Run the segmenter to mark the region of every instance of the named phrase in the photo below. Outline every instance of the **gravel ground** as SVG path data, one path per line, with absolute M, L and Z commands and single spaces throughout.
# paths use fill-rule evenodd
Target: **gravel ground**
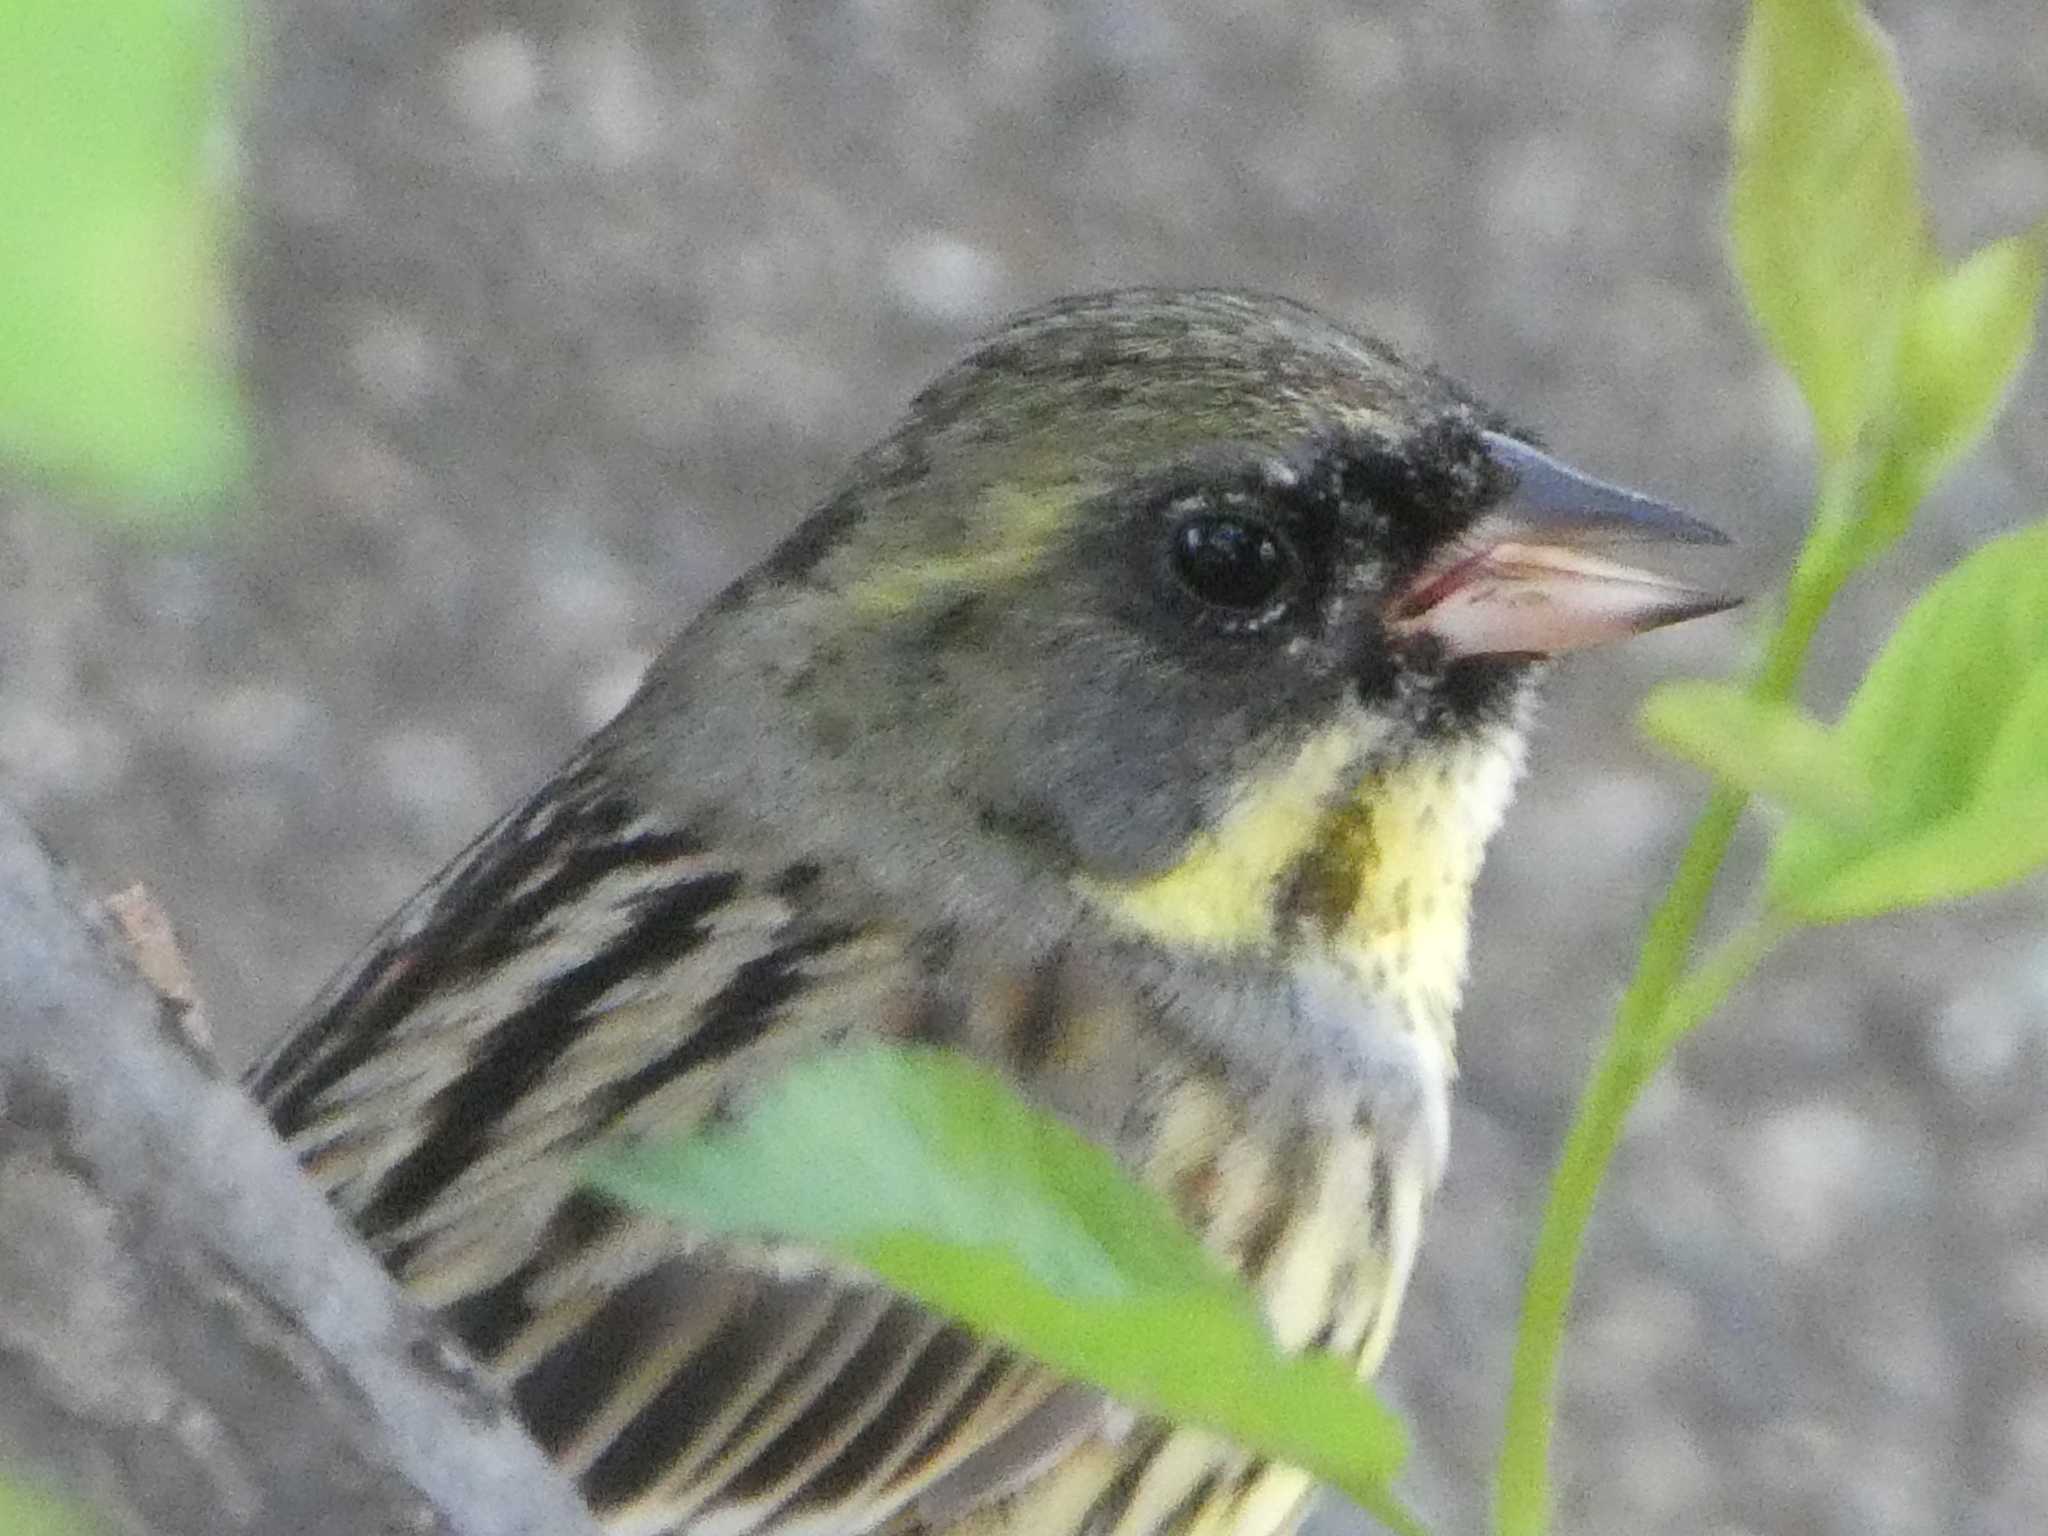
M 59 504 L 15 492 L 0 523 L 0 780 L 97 882 L 149 881 L 183 925 L 228 1053 L 252 1053 L 381 916 L 620 701 L 663 636 L 783 530 L 919 382 L 1000 312 L 1060 292 L 1134 281 L 1221 281 L 1291 292 L 1431 356 L 1532 421 L 1584 466 L 1683 498 L 1741 535 L 1745 576 L 1763 583 L 1793 542 L 1811 467 L 1799 406 L 1746 331 L 1716 233 L 1738 5 L 1569 0 L 1260 6 L 1216 0 L 1111 7 L 512 0 L 273 0 L 247 121 L 246 357 L 268 459 L 262 507 L 200 546 L 120 542 Z M 1560 1430 L 1566 1529 L 1592 1533 L 2025 1533 L 2048 1522 L 2048 884 L 1961 910 L 1812 937 L 1778 956 L 1644 1104 L 1594 1230 Z M 1742 631 L 1723 621 L 1586 661 L 1558 680 L 1522 804 L 1487 874 L 1452 1165 L 1388 1378 L 1419 1439 L 1414 1498 L 1446 1534 L 1478 1529 L 1505 1368 L 1511 1301 L 1568 1106 L 1699 786 L 1631 738 L 1628 712 L 1653 679 L 1736 662 Z M 2019 226 L 2048 206 L 2048 18 L 2036 0 L 1884 4 L 1913 93 L 1941 235 L 1950 251 Z M 2042 513 L 2048 370 L 2035 369 L 1998 437 L 1949 484 L 1899 557 L 1853 592 L 1817 666 L 1816 697 L 1838 700 L 1904 595 L 1990 533 Z

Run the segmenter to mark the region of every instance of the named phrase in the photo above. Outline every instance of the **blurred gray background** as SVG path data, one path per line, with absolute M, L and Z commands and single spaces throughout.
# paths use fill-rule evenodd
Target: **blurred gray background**
M 268 461 L 258 509 L 190 543 L 126 541 L 53 500 L 13 493 L 0 520 L 0 780 L 98 886 L 147 880 L 183 928 L 227 1054 L 246 1059 L 393 905 L 617 706 L 664 635 L 785 529 L 918 384 L 1003 311 L 1061 292 L 1136 281 L 1217 281 L 1289 292 L 1435 359 L 1540 427 L 1581 465 L 1681 499 L 1740 533 L 1742 580 L 1766 584 L 1795 541 L 1811 473 L 1802 411 L 1745 326 L 1719 238 L 1727 103 L 1742 9 L 1730 0 L 1442 0 L 1429 4 L 677 4 L 656 0 L 270 0 L 246 104 L 245 354 Z M 2024 1533 L 2048 1525 L 2048 882 L 1970 908 L 1808 937 L 1778 956 L 1644 1103 L 1593 1231 L 1560 1431 L 1564 1529 L 1596 1533 Z M 1725 671 L 1744 653 L 1741 624 L 1718 620 L 1581 662 L 1557 679 L 1525 795 L 1486 877 L 1452 1166 L 1387 1377 L 1419 1440 L 1413 1499 L 1445 1535 L 1478 1529 L 1505 1374 L 1512 1303 L 1564 1118 L 1700 786 L 1632 737 L 1632 706 L 1657 677 Z M 2048 17 L 2037 0 L 1879 4 L 1901 47 L 1943 244 L 1952 255 L 2048 209 Z M 2046 512 L 2048 369 L 2033 369 L 1996 439 L 1949 482 L 1900 555 L 1856 588 L 1822 642 L 1813 697 L 1836 703 L 1907 594 L 1985 536 Z

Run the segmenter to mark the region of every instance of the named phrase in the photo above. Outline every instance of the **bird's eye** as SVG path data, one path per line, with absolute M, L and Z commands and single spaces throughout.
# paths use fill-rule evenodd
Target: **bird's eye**
M 1203 603 L 1241 621 L 1271 617 L 1294 584 L 1299 570 L 1294 552 L 1281 535 L 1261 522 L 1229 515 L 1206 514 L 1189 517 L 1174 528 L 1171 557 L 1174 573 L 1187 590 Z

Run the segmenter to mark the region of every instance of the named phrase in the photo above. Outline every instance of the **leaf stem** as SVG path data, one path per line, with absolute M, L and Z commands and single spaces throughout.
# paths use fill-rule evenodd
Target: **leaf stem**
M 1494 1491 L 1493 1527 L 1498 1536 L 1547 1536 L 1553 1504 L 1550 1468 L 1559 1363 L 1581 1248 L 1597 1195 L 1633 1105 L 1683 1035 L 1707 1016 L 1783 935 L 1782 923 L 1764 919 L 1741 930 L 1692 971 L 1686 970 L 1698 930 L 1748 799 L 1743 791 L 1726 786 L 1714 789 L 1695 825 L 1666 894 L 1650 921 L 1635 971 L 1583 1094 L 1555 1171 L 1524 1291 Z M 1832 601 L 1866 556 L 1859 539 L 1864 482 L 1853 462 L 1841 461 L 1824 469 L 1808 534 L 1787 581 L 1781 618 L 1769 636 L 1749 687 L 1752 697 L 1779 702 L 1793 693 L 1817 630 Z

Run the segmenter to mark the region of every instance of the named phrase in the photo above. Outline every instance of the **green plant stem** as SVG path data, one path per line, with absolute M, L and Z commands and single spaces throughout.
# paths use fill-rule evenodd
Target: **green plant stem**
M 1547 1536 L 1553 1498 L 1549 1472 L 1559 1364 L 1579 1257 L 1594 1204 L 1633 1104 L 1684 1034 L 1704 1019 L 1783 934 L 1782 924 L 1765 919 L 1742 930 L 1693 971 L 1686 968 L 1715 883 L 1749 797 L 1740 790 L 1724 787 L 1713 791 L 1689 838 L 1676 873 L 1649 925 L 1634 974 L 1584 1092 L 1555 1171 L 1524 1291 L 1494 1490 L 1494 1529 L 1498 1536 Z M 1808 537 L 1788 578 L 1782 616 L 1768 639 L 1749 688 L 1752 696 L 1773 701 L 1787 699 L 1795 688 L 1814 637 L 1833 599 L 1863 561 L 1856 531 L 1861 522 L 1861 482 L 1853 465 L 1840 464 L 1824 472 Z

